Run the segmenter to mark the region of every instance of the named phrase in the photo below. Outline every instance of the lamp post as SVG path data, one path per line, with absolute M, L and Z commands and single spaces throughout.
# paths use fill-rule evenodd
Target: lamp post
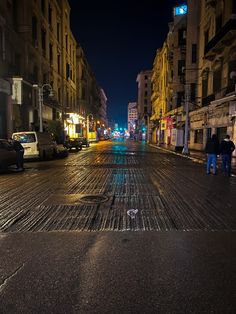
M 88 142 L 89 139 L 89 117 L 91 116 L 93 120 L 93 113 L 92 115 L 91 113 L 87 115 L 86 124 L 87 124 L 86 127 L 87 125 L 86 138 Z
M 53 90 L 51 85 L 46 83 L 41 86 L 36 84 L 33 85 L 33 87 L 38 88 L 38 93 L 39 109 L 39 132 L 43 133 L 43 118 L 42 114 L 43 104 L 43 96 L 44 88 L 47 87 L 48 87 L 50 92 L 49 95 L 50 97 L 53 96 Z
M 182 152 L 183 154 L 188 155 L 189 153 L 188 145 L 188 141 L 189 123 L 189 103 L 190 91 L 189 84 L 186 84 L 185 87 L 185 111 L 186 115 L 185 120 L 185 127 L 184 142 L 184 146 Z

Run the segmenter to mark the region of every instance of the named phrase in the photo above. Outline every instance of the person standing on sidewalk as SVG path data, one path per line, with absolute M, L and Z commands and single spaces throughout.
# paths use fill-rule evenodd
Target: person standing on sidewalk
M 230 140 L 230 136 L 228 135 L 226 135 L 224 141 L 223 139 L 220 145 L 220 152 L 222 160 L 222 171 L 224 175 L 232 176 L 231 175 L 231 167 L 232 153 L 235 149 L 235 147 L 234 143 Z
M 213 175 L 216 175 L 216 170 L 217 156 L 219 153 L 219 141 L 216 135 L 214 133 L 211 138 L 208 139 L 206 144 L 205 151 L 207 154 L 207 174 L 210 174 L 211 164 L 213 168 Z
M 23 159 L 24 153 L 24 148 L 19 141 L 15 140 L 13 140 L 13 148 L 16 152 L 16 161 L 17 169 L 18 171 L 22 171 L 24 170 L 23 161 L 24 163 Z

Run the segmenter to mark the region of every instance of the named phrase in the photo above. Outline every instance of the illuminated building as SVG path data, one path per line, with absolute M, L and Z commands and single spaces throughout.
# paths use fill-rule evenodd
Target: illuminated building
M 213 134 L 217 134 L 218 138 L 222 139 L 226 133 L 230 135 L 234 142 L 236 141 L 235 119 L 236 111 L 236 12 L 236 4 L 235 0 L 223 1 L 219 0 L 211 1 L 201 1 L 200 10 L 199 32 L 198 59 L 197 105 L 199 109 L 190 112 L 190 147 L 196 149 L 200 150 L 204 149 L 207 138 Z M 199 5 L 197 1 L 194 10 Z
M 136 130 L 137 125 L 136 127 L 138 117 L 137 106 L 137 102 L 130 102 L 128 105 L 128 131 L 130 134 L 134 134 Z
M 151 79 L 152 71 L 148 70 L 144 71 L 141 71 L 138 75 L 136 81 L 138 84 L 138 98 L 137 102 L 138 120 L 138 124 L 137 126 L 140 132 L 140 136 L 144 129 L 147 130 L 149 118 L 151 114 Z

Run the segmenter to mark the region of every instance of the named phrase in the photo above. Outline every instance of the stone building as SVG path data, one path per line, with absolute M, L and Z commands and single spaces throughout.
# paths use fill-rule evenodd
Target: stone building
M 70 28 L 70 8 L 68 0 L 37 0 L 33 1 L 25 0 L 3 0 L 0 4 L 0 98 L 3 105 L 0 110 L 0 137 L 10 137 L 13 131 L 39 129 L 39 105 L 40 93 L 43 93 L 42 118 L 43 130 L 50 129 L 53 122 L 58 121 L 66 133 L 75 132 L 83 118 L 81 114 L 92 111 L 96 116 L 99 111 L 100 105 L 100 89 L 96 83 L 95 77 L 91 74 L 87 83 L 90 102 L 84 103 L 85 107 L 78 102 L 77 91 L 77 44 Z M 93 73 L 87 63 L 86 63 L 89 73 Z
M 198 51 L 199 57 L 198 67 L 200 70 L 198 77 L 198 100 L 201 108 L 190 113 L 190 148 L 198 149 L 202 150 L 204 148 L 207 138 L 214 133 L 221 139 L 228 133 L 236 142 L 235 124 L 236 96 L 236 91 L 235 87 L 236 81 L 236 2 L 233 0 L 225 1 L 221 0 L 209 1 L 201 1 L 201 9 L 199 28 L 199 47 Z
M 138 120 L 138 128 L 140 132 L 140 137 L 143 136 L 143 140 L 147 135 L 147 129 L 149 128 L 148 123 L 149 125 L 149 118 L 151 115 L 151 89 L 152 91 L 151 81 L 152 71 L 148 70 L 144 70 L 146 71 L 141 71 L 138 75 L 136 81 L 138 84 L 138 98 L 137 102 Z
M 154 61 L 153 68 L 152 83 L 153 87 L 152 96 L 152 115 L 151 120 L 153 121 L 151 125 L 153 130 L 152 135 L 152 141 L 155 143 L 170 145 L 177 147 L 183 146 L 184 107 L 186 75 L 186 56 L 187 20 L 187 11 L 184 10 L 186 6 L 179 6 L 174 8 L 174 12 L 173 21 L 169 25 L 169 31 L 166 39 L 162 47 L 158 50 Z
M 128 104 L 128 132 L 129 132 L 131 137 L 133 137 L 135 133 L 137 126 L 138 113 L 137 108 L 137 102 L 131 102 L 129 103 Z

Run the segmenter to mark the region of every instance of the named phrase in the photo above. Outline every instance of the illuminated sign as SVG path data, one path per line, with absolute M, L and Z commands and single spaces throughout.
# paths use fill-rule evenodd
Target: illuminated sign
M 185 15 L 187 12 L 187 5 L 179 5 L 181 6 L 174 7 L 174 16 L 183 15 Z

